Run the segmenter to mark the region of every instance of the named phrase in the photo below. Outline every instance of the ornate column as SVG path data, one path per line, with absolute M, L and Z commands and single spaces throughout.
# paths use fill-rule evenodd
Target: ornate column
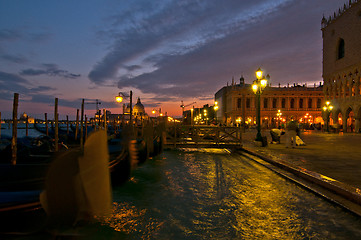
M 360 83 L 361 79 L 359 75 L 357 74 L 355 74 L 355 83 L 356 81 L 355 90 L 355 96 L 360 96 Z
M 332 83 L 333 89 L 333 99 L 336 99 L 337 95 L 337 91 L 338 91 L 336 82 L 334 82 Z
M 351 99 L 352 95 L 352 89 L 353 85 L 352 76 L 350 76 L 346 78 L 348 83 L 349 83 L 349 96 Z
M 348 116 L 346 116 L 346 111 L 343 111 L 342 116 L 343 130 L 344 133 L 348 132 L 347 131 L 347 120 Z

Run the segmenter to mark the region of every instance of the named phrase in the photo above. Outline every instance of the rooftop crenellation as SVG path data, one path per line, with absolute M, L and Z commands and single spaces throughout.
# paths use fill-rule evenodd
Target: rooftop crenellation
M 330 16 L 327 18 L 326 19 L 324 15 L 322 18 L 321 23 L 321 28 L 323 28 L 327 27 L 327 26 L 338 18 L 346 11 L 354 5 L 360 2 L 361 2 L 361 0 L 349 0 L 348 4 L 345 3 L 343 6 L 344 7 L 339 8 L 338 11 L 334 12 L 332 16 Z

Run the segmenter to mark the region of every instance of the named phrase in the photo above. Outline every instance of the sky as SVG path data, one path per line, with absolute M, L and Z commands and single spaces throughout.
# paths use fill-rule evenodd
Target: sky
M 44 113 L 51 115 L 54 111 L 55 98 L 59 98 L 59 111 L 61 120 L 67 115 L 72 119 L 76 114 L 76 109 L 81 108 L 81 99 L 85 99 L 85 113 L 90 117 L 94 115 L 96 107 L 95 100 L 100 99 L 99 109 L 105 108 L 114 113 L 122 113 L 122 104 L 115 103 L 115 97 L 120 92 L 126 95 L 132 90 L 134 103 L 140 98 L 148 114 L 152 116 L 151 109 L 159 109 L 171 116 L 181 116 L 181 100 L 186 105 L 201 107 L 205 104 L 213 105 L 215 92 L 232 82 L 232 77 L 237 84 L 242 75 L 249 84 L 256 78 L 254 73 L 260 66 L 264 73 L 271 75 L 271 85 L 286 85 L 295 83 L 313 85 L 322 81 L 322 47 L 321 18 L 330 16 L 348 1 L 344 0 L 128 0 L 61 0 L 0 0 L 0 110 L 3 119 L 12 117 L 13 97 L 15 92 L 20 94 L 18 113 L 25 112 L 31 116 L 43 118 Z

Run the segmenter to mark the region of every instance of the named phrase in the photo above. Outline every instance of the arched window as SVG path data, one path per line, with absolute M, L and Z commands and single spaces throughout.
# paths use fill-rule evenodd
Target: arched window
M 295 102 L 294 98 L 291 98 L 290 103 L 290 108 L 294 108 L 294 104 Z
M 312 98 L 309 98 L 308 103 L 308 108 L 312 108 Z
M 284 98 L 282 98 L 282 103 L 281 101 L 282 108 L 285 108 L 286 104 L 286 99 Z
M 299 101 L 299 108 L 303 108 L 303 98 L 300 98 Z
M 277 108 L 277 98 L 273 98 L 272 107 L 273 108 Z
M 251 104 L 251 102 L 250 98 L 247 98 L 246 101 L 246 108 L 250 108 Z
M 242 98 L 238 98 L 237 101 L 237 108 L 241 108 L 242 104 Z
M 339 41 L 338 48 L 338 57 L 337 55 L 338 59 L 339 59 L 343 58 L 345 55 L 345 44 L 344 39 L 341 38 Z
M 264 108 L 268 108 L 268 98 L 264 98 Z

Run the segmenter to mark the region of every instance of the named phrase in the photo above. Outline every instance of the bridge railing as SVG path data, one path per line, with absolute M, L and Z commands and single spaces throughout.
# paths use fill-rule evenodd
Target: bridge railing
M 225 148 L 236 147 L 237 148 L 242 146 L 242 130 L 238 127 L 217 126 L 199 125 L 185 125 L 174 123 L 172 124 L 167 124 L 166 131 L 166 140 L 165 145 L 168 147 L 204 147 L 221 148 Z

